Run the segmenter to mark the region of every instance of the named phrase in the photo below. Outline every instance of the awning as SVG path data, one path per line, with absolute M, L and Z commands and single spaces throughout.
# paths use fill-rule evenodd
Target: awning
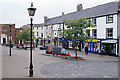
M 65 41 L 72 41 L 72 39 L 65 39 Z

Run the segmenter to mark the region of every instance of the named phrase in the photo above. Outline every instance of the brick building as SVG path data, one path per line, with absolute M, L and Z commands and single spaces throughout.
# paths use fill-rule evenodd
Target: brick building
M 7 43 L 9 43 L 10 35 L 10 28 L 9 24 L 0 24 L 0 44 Z M 21 28 L 15 28 L 15 24 L 12 24 L 11 31 L 11 41 L 14 45 L 16 43 L 15 36 L 20 32 Z

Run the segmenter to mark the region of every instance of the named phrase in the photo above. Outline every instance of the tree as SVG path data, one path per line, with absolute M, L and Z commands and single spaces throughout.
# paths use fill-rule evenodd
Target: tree
M 64 34 L 63 34 L 66 40 L 67 39 L 72 39 L 73 46 L 74 50 L 76 47 L 76 58 L 77 56 L 77 50 L 78 40 L 83 40 L 83 41 L 89 38 L 86 34 L 87 33 L 88 33 L 86 29 L 86 28 L 90 27 L 94 27 L 90 19 L 82 18 L 81 19 L 74 21 L 76 20 L 71 20 L 65 21 L 64 19 L 65 25 L 66 25 L 68 29 L 66 30 L 64 30 Z
M 22 30 L 22 32 L 20 32 L 16 35 L 15 39 L 18 40 L 25 41 L 26 44 L 26 42 L 31 40 L 31 36 L 30 31 L 31 33 L 30 29 L 27 28 L 27 29 Z M 32 32 L 32 37 L 34 40 L 34 32 Z M 26 45 L 27 47 L 27 44 Z

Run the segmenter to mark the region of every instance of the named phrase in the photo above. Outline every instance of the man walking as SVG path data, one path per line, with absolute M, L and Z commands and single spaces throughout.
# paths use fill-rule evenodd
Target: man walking
M 63 47 L 61 51 L 62 55 L 62 60 L 63 58 L 64 57 L 66 52 L 64 48 Z
M 85 50 L 85 54 L 88 55 L 88 48 L 86 44 Z

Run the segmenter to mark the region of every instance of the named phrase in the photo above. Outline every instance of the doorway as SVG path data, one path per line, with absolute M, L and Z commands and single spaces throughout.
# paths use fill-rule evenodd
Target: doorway
M 107 55 L 116 55 L 116 44 L 112 43 L 105 43 L 104 45 L 103 43 L 103 47 L 105 51 L 106 56 Z
M 3 44 L 6 43 L 6 38 L 3 38 Z

